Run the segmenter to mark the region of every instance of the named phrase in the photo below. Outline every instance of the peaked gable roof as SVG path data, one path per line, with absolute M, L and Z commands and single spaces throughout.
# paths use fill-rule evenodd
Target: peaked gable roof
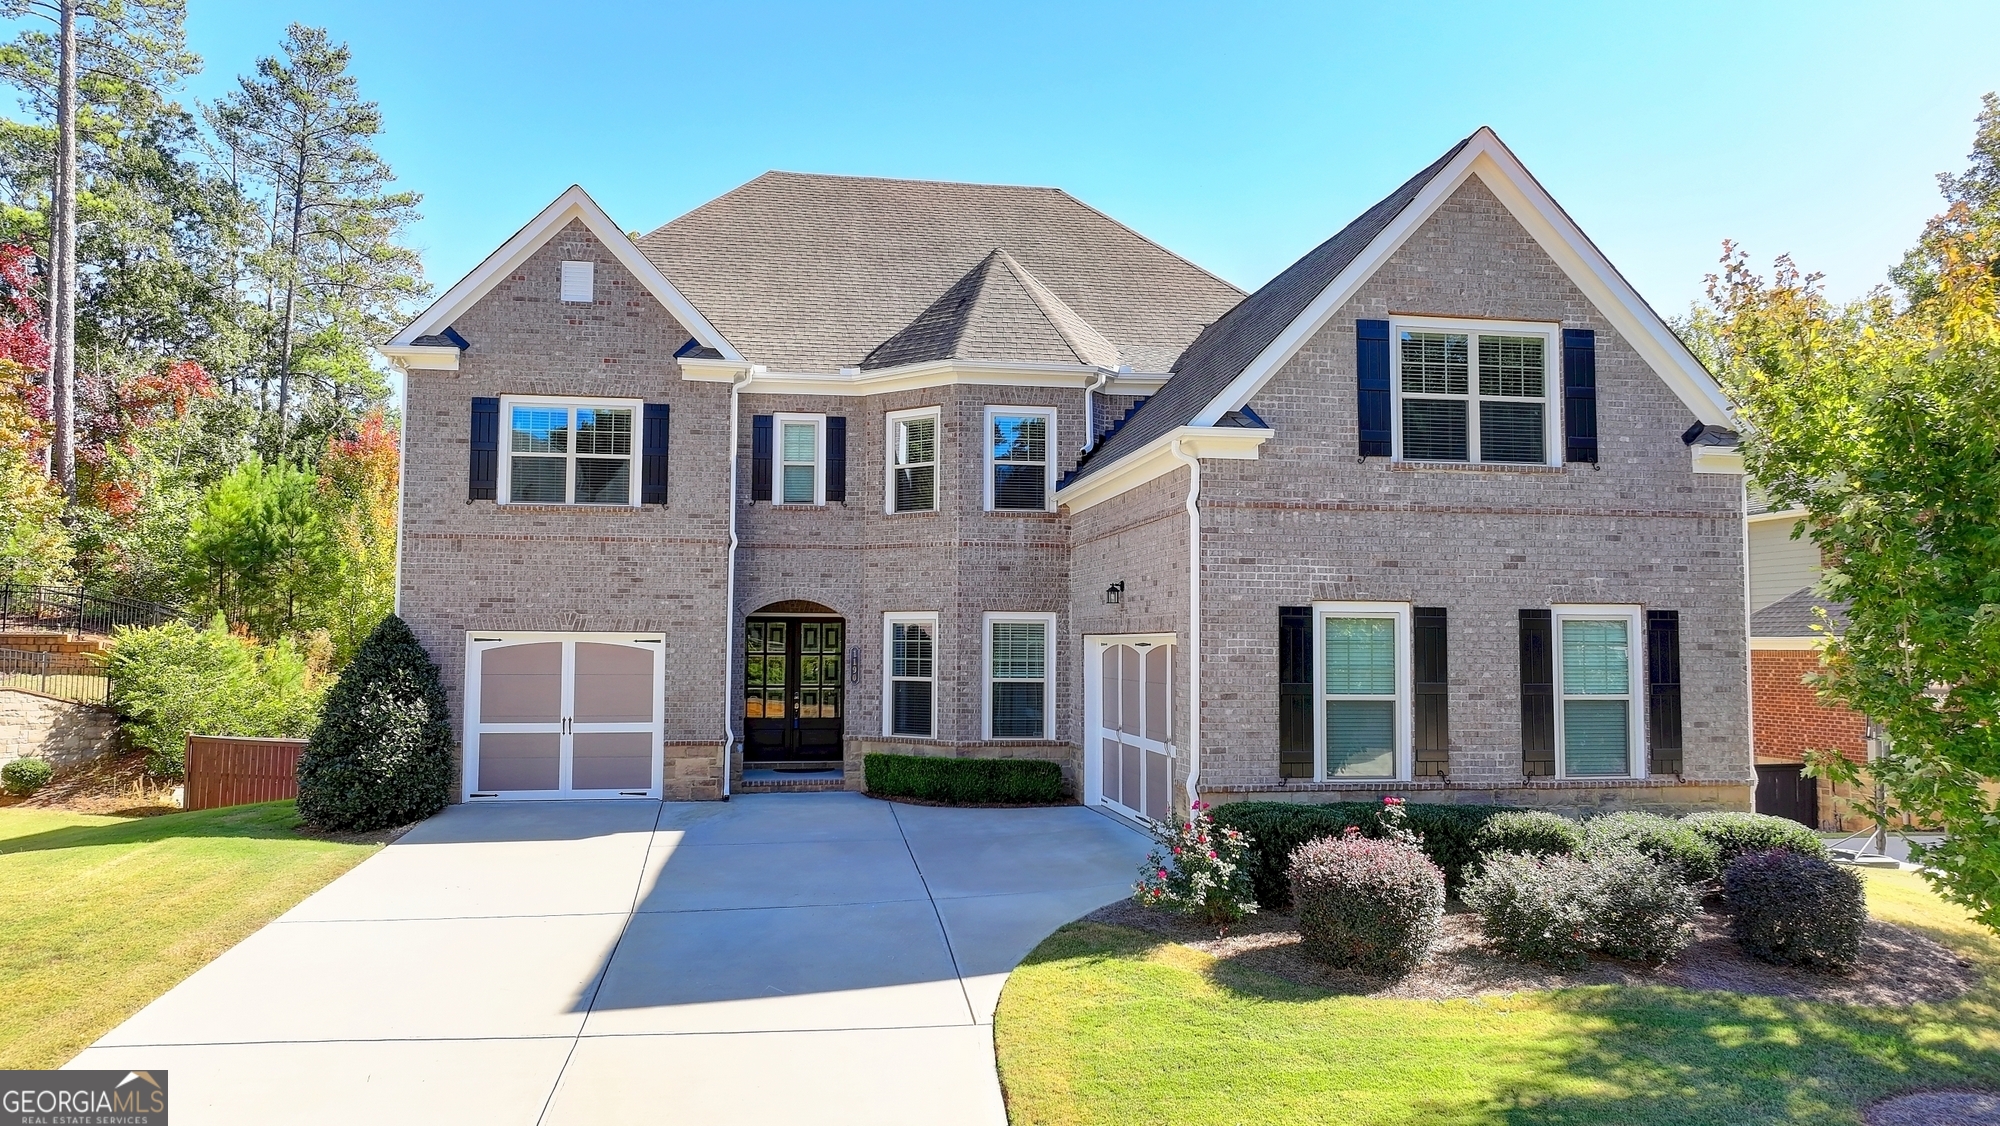
M 655 297 L 694 338 L 726 359 L 741 360 L 741 355 L 633 243 L 581 187 L 574 184 L 384 345 L 384 351 L 426 346 L 424 337 L 448 335 L 453 321 L 508 276 L 544 244 L 572 222 L 579 222 Z
M 1006 256 L 988 264 L 980 284 L 1022 288 L 1071 353 L 1092 364 L 1107 355 L 1143 371 L 1163 372 L 1202 329 L 1242 299 L 1243 292 L 1057 189 L 769 172 L 638 239 L 639 248 L 753 361 L 784 372 L 833 372 L 885 354 L 890 339 L 907 336 L 896 348 L 915 347 L 917 321 L 944 319 L 940 304 L 1000 249 Z M 1050 344 L 1038 328 L 1021 342 L 1028 354 L 988 357 L 1031 360 Z
M 977 359 L 1086 364 L 1114 368 L 1119 361 L 1117 349 L 1004 250 L 996 248 L 909 324 L 862 358 L 863 370 L 948 359 Z
M 1230 411 L 1240 409 L 1417 228 L 1468 178 L 1477 175 L 1703 423 L 1723 429 L 1732 425 L 1728 404 L 1715 380 L 1488 127 L 1480 128 L 1326 241 L 1313 249 L 1203 332 L 1175 362 L 1171 379 L 1115 434 L 1105 441 L 1070 479 L 1080 481 L 1182 426 L 1211 426 Z

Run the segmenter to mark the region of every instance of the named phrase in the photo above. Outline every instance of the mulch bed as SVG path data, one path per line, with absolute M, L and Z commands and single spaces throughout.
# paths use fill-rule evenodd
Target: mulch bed
M 1854 971 L 1842 976 L 1767 964 L 1742 952 L 1727 932 L 1727 920 L 1706 911 L 1698 918 L 1696 941 L 1668 964 L 1657 968 L 1599 957 L 1575 971 L 1550 968 L 1494 950 L 1485 944 L 1476 913 L 1461 910 L 1447 913 L 1430 960 L 1405 976 L 1389 978 L 1333 969 L 1304 956 L 1291 916 L 1262 911 L 1219 936 L 1216 929 L 1127 900 L 1086 915 L 1088 921 L 1133 928 L 1164 937 L 1222 960 L 1335 993 L 1393 999 L 1444 1000 L 1591 985 L 1656 985 L 1878 1007 L 1949 1001 L 1965 994 L 1978 981 L 1974 967 L 1929 938 L 1871 919 L 1864 934 L 1861 959 Z
M 50 783 L 25 798 L 0 793 L 0 808 L 56 809 L 79 813 L 126 816 L 148 816 L 176 812 L 172 795 L 174 783 L 163 783 L 148 776 L 145 770 L 146 753 L 139 749 L 104 755 L 79 766 L 59 768 Z

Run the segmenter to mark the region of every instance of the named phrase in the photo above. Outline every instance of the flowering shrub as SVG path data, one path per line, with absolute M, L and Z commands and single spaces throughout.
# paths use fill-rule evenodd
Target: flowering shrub
M 1258 910 L 1246 861 L 1253 842 L 1238 829 L 1216 826 L 1207 804 L 1196 802 L 1190 821 L 1154 829 L 1157 845 L 1147 859 L 1133 893 L 1140 904 L 1168 909 L 1223 926 Z
M 1424 855 L 1392 812 L 1388 820 L 1405 839 L 1365 839 L 1353 827 L 1341 838 L 1319 838 L 1295 850 L 1287 870 L 1303 948 L 1309 956 L 1335 966 L 1374 972 L 1399 972 L 1423 963 L 1436 939 L 1446 899 L 1443 872 Z
M 1612 848 L 1586 859 L 1562 854 L 1539 855 L 1501 851 L 1487 858 L 1482 874 L 1466 886 L 1465 901 L 1481 914 L 1486 937 L 1500 948 L 1536 961 L 1563 966 L 1580 966 L 1591 952 L 1656 963 L 1667 961 L 1692 941 L 1698 900 L 1673 869 L 1632 848 Z
M 1731 932 L 1745 951 L 1765 961 L 1817 969 L 1842 969 L 1857 961 L 1867 913 L 1862 881 L 1854 872 L 1823 860 L 1780 849 L 1745 854 L 1734 861 L 1724 875 L 1724 890 L 1732 913 Z

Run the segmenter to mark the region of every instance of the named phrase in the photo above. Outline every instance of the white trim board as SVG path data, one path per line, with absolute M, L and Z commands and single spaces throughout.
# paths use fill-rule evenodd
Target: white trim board
M 1101 376 L 1107 383 L 1097 390 L 1109 395 L 1142 396 L 1157 392 L 1170 378 L 1169 373 L 1116 372 L 1086 365 L 946 359 L 864 371 L 848 370 L 839 373 L 773 372 L 757 369 L 754 385 L 744 388 L 744 394 L 866 396 L 954 385 L 990 385 L 1045 387 L 1080 390 L 1092 387 Z M 684 381 L 733 383 L 753 368 L 748 362 L 683 357 L 679 362 Z
M 581 187 L 574 184 L 378 350 L 393 362 L 420 367 L 443 366 L 422 362 L 433 357 L 409 352 L 417 338 L 441 331 L 492 290 L 572 220 L 581 221 L 615 259 L 631 273 L 695 339 L 733 361 L 742 361 L 739 353 L 637 247 Z
M 1191 421 L 1193 426 L 1211 426 L 1225 414 L 1242 408 L 1276 373 L 1468 179 L 1476 175 L 1572 281 L 1702 423 L 1732 428 L 1736 426 L 1721 388 L 1654 311 L 1488 127 L 1481 127 L 1454 158 L 1243 372 Z

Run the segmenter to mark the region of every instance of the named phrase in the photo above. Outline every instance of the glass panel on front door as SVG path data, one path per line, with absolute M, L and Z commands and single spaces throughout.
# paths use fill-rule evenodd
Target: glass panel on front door
M 810 618 L 756 618 L 747 622 L 745 650 L 745 763 L 831 763 L 842 758 L 846 659 L 844 622 L 838 619 Z

